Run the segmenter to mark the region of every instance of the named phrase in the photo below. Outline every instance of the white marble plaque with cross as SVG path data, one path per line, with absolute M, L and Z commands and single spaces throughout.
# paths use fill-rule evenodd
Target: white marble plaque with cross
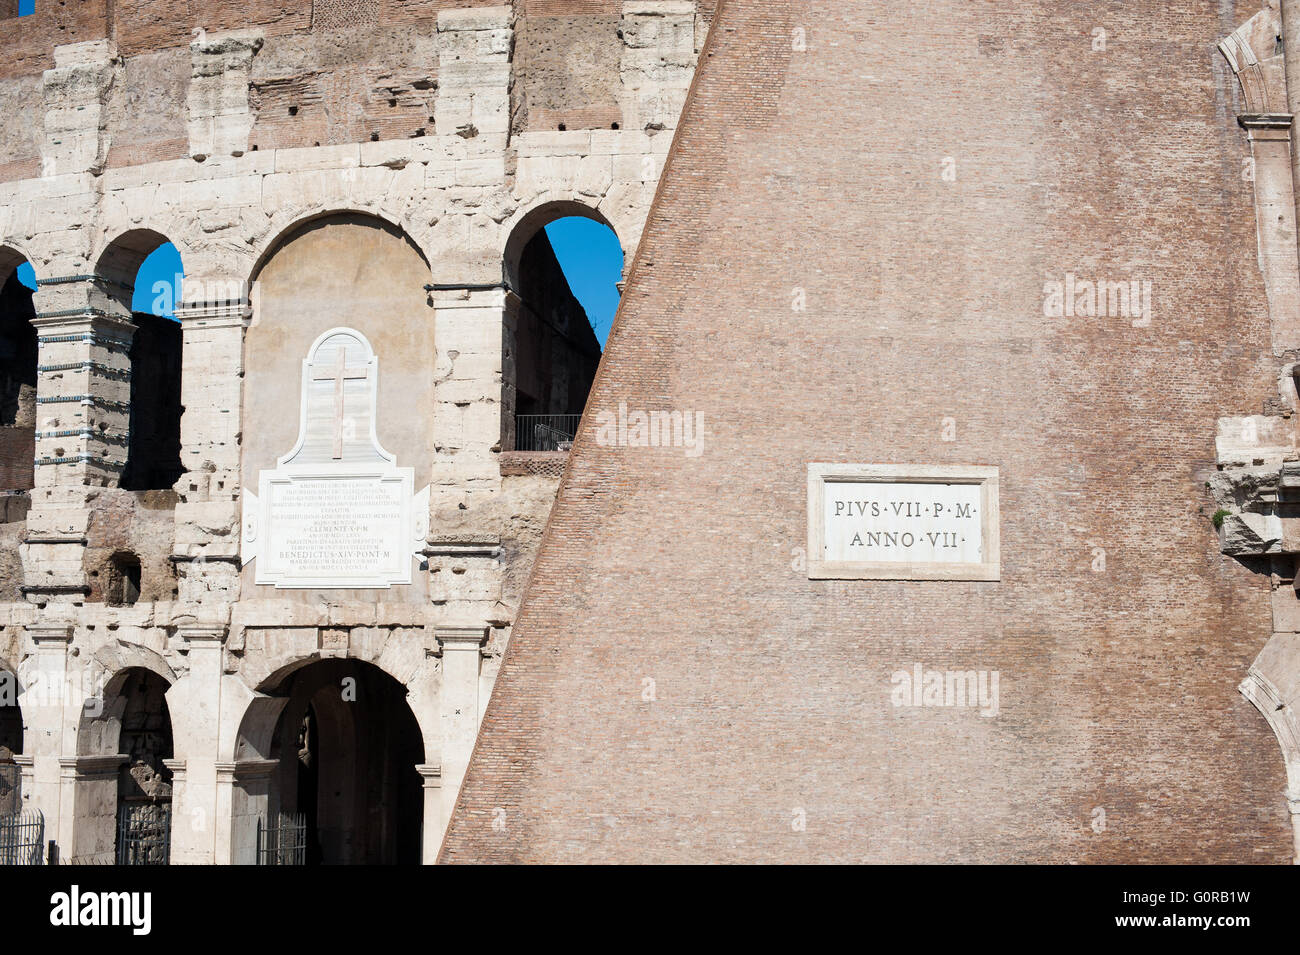
M 413 469 L 398 467 L 394 456 L 380 446 L 376 431 L 379 361 L 365 336 L 352 328 L 333 328 L 318 337 L 302 365 L 299 436 L 294 448 L 278 460 L 276 469 L 259 471 L 257 494 L 244 490 L 242 559 L 245 564 L 256 559 L 255 584 L 299 589 L 384 588 L 412 582 L 412 566 L 427 537 L 428 490 L 413 493 Z

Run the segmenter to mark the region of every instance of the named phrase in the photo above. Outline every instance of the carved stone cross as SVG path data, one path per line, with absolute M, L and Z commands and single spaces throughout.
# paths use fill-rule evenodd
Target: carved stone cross
M 342 459 L 344 409 L 344 384 L 346 380 L 365 379 L 369 376 L 369 366 L 346 366 L 346 348 L 340 346 L 336 365 L 332 370 L 313 373 L 312 379 L 320 381 L 333 381 L 335 385 L 334 406 L 334 426 L 333 459 Z

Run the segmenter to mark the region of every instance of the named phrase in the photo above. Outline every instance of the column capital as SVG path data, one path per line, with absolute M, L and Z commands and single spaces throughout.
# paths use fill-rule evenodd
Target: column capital
M 232 761 L 218 761 L 215 765 L 218 783 L 230 783 L 236 780 L 240 781 L 268 777 L 276 771 L 280 764 L 279 760 L 271 759 L 244 759 Z
M 440 655 L 446 651 L 479 651 L 487 642 L 490 627 L 484 624 L 472 626 L 434 626 L 434 636 L 438 646 L 434 655 Z
M 1238 124 L 1246 130 L 1251 141 L 1268 141 L 1289 142 L 1291 137 L 1291 128 L 1293 124 L 1293 115 L 1288 113 L 1257 113 L 1238 115 Z
M 247 298 L 234 300 L 192 301 L 178 304 L 174 313 L 177 320 L 181 323 L 183 330 L 206 328 L 247 328 L 251 322 L 252 308 Z
M 69 624 L 52 625 L 48 624 L 39 624 L 37 625 L 27 625 L 25 629 L 31 639 L 38 649 L 66 649 L 73 639 L 73 627 Z
M 196 647 L 220 647 L 225 641 L 228 631 L 224 625 L 214 624 L 184 624 L 176 626 L 177 637 L 187 645 L 187 649 L 192 649 Z

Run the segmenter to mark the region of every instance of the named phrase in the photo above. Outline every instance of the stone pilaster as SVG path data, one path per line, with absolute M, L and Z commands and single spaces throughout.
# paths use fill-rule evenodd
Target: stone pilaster
M 442 805 L 445 819 L 449 819 L 469 762 L 478 731 L 480 710 L 480 681 L 482 650 L 487 638 L 487 628 L 483 626 L 448 626 L 435 628 L 435 635 L 442 658 L 441 720 L 442 724 Z
M 54 50 L 55 68 L 44 72 L 45 135 L 42 147 L 42 173 L 46 178 L 87 171 L 97 176 L 103 171 L 109 148 L 107 101 L 122 64 L 115 47 L 109 39 L 56 46 Z
M 25 744 L 20 763 L 23 767 L 23 807 L 42 811 L 45 820 L 46 838 L 58 841 L 65 850 L 71 843 L 61 841 L 62 776 L 60 761 L 69 742 L 75 749 L 75 727 L 67 728 L 69 706 L 66 691 L 69 681 L 68 651 L 74 633 L 71 625 L 49 623 L 27 626 L 26 630 L 33 652 L 22 668 L 21 679 L 23 691 L 19 699 L 25 725 Z
M 271 815 L 270 795 L 273 777 L 280 764 L 274 759 L 246 759 L 235 761 L 223 761 L 216 764 L 218 818 L 217 822 L 215 859 L 218 864 L 257 865 L 258 823 L 276 825 Z
M 1296 237 L 1296 208 L 1292 168 L 1292 135 L 1293 117 L 1289 114 L 1244 114 L 1238 118 L 1240 124 L 1247 132 L 1251 150 L 1255 184 L 1255 207 L 1261 269 L 1268 291 L 1274 352 L 1279 355 L 1300 347 L 1300 252 Z
M 501 148 L 510 128 L 510 103 L 511 57 L 513 45 L 513 12 L 509 4 L 490 7 L 442 10 L 438 13 L 437 24 L 439 40 L 438 91 L 435 108 L 435 132 L 442 137 L 455 136 L 463 141 L 464 148 L 472 152 Z
M 505 337 L 503 332 L 512 299 L 517 307 L 518 299 L 501 286 L 440 288 L 434 292 L 437 369 L 433 412 L 430 424 L 437 439 L 437 456 L 434 463 L 431 498 L 436 510 L 439 493 L 455 488 L 464 493 L 498 489 L 500 479 L 497 455 L 502 446 L 504 421 L 509 418 L 509 435 L 513 436 L 513 411 L 502 408 L 506 387 L 496 385 L 503 380 Z M 509 390 L 513 401 L 513 381 Z
M 93 275 L 75 275 L 41 279 L 36 298 L 38 311 L 32 323 L 37 331 L 39 344 L 36 437 L 36 486 L 114 486 L 125 467 L 129 443 L 131 365 L 129 353 L 136 328 L 122 300 L 129 300 L 130 290 Z
M 67 863 L 112 864 L 115 859 L 118 771 L 129 759 L 128 754 L 69 756 L 59 758 L 61 804 L 59 813 L 58 836 L 62 861 Z
M 199 35 L 190 45 L 191 75 L 187 104 L 190 156 L 201 161 L 211 156 L 242 156 L 248 149 L 254 118 L 248 101 L 253 60 L 265 41 L 261 30 L 243 30 Z
M 641 130 L 652 133 L 675 128 L 683 108 L 696 63 L 695 4 L 692 0 L 624 0 L 620 32 L 624 42 L 621 65 L 623 129 Z
M 175 312 L 182 325 L 182 404 L 185 410 L 181 422 L 182 462 L 186 469 L 176 485 L 180 500 L 175 510 L 176 522 L 173 556 L 178 571 L 180 600 L 185 604 L 226 603 L 239 599 L 240 506 L 238 502 L 244 339 L 252 314 L 246 299 L 231 301 L 185 302 Z
M 443 804 L 442 789 L 442 770 L 439 764 L 419 764 L 415 768 L 422 778 L 424 801 L 422 862 L 427 865 L 435 864 L 447 822 Z
M 219 807 L 218 760 L 221 726 L 222 661 L 226 627 L 212 625 L 191 625 L 178 628 L 177 637 L 185 645 L 190 671 L 167 691 L 167 700 L 172 719 L 175 758 L 186 763 L 180 810 L 173 818 L 171 860 L 175 864 L 213 864 L 217 859 L 218 829 L 229 827 L 228 804 L 224 818 Z

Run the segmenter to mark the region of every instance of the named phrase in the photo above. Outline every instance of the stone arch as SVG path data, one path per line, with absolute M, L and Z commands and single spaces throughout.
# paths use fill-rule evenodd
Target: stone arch
M 303 230 L 317 222 L 337 217 L 353 216 L 374 219 L 401 233 L 427 263 L 434 261 L 427 246 L 412 223 L 372 204 L 358 202 L 323 205 L 313 209 L 286 209 L 272 216 L 253 245 L 252 264 L 248 271 L 248 288 L 253 288 L 266 265 L 283 246 Z
M 260 695 L 246 710 L 236 746 L 237 765 L 257 760 L 268 765 L 262 790 L 248 788 L 236 802 L 247 816 L 249 806 L 256 804 L 259 817 L 277 821 L 283 814 L 301 816 L 308 830 L 308 862 L 357 863 L 419 862 L 423 846 L 422 830 L 426 813 L 420 770 L 428 755 L 427 733 L 410 701 L 411 688 L 379 665 L 351 656 L 312 656 L 279 667 L 259 684 Z M 235 837 L 236 846 L 247 842 L 247 833 Z
M 436 440 L 425 418 L 408 414 L 411 407 L 433 405 L 434 315 L 426 289 L 431 275 L 428 258 L 408 232 L 387 218 L 367 212 L 339 211 L 298 220 L 264 253 L 252 274 L 252 319 L 244 340 L 245 370 L 242 411 L 242 466 L 251 481 L 258 470 L 274 468 L 278 459 L 295 445 L 299 436 L 302 362 L 321 333 L 340 326 L 358 331 L 371 343 L 379 365 L 376 412 L 379 443 L 396 456 L 399 467 L 414 467 L 416 487 L 429 483 Z
M 1282 29 L 1276 10 L 1266 7 L 1219 42 L 1218 48 L 1239 82 L 1243 100 L 1242 114 L 1259 116 L 1285 113 L 1287 109 L 1281 50 L 1277 42 Z
M 385 631 L 379 639 L 352 642 L 339 657 L 373 666 L 407 689 L 407 699 L 420 727 L 426 754 L 436 754 L 439 748 L 440 732 L 437 714 L 438 687 L 434 681 L 436 668 L 427 656 L 422 645 L 407 631 Z M 326 658 L 321 653 L 303 654 L 288 652 L 273 657 L 258 659 L 246 655 L 240 675 L 256 695 L 242 718 L 234 755 L 236 759 L 264 757 L 269 753 L 267 721 L 279 717 L 272 715 L 273 705 L 260 701 L 274 698 L 274 690 L 281 686 L 295 673 Z
M 590 220 L 609 230 L 623 252 L 623 267 L 627 265 L 627 252 L 616 229 L 596 207 L 571 198 L 545 197 L 518 214 L 510 223 L 503 250 L 503 276 L 511 294 L 507 296 L 502 339 L 501 450 L 531 453 L 563 452 L 571 445 L 603 351 L 585 309 L 574 295 L 544 228 L 554 222 L 573 217 Z
M 96 259 L 95 274 L 104 284 L 106 293 L 121 306 L 125 314 L 131 314 L 135 278 L 146 258 L 163 245 L 174 242 L 161 232 L 148 228 L 133 228 L 122 233 L 107 243 Z
M 73 763 L 71 841 L 71 862 L 104 864 L 130 857 L 133 864 L 165 862 L 168 853 L 167 826 L 162 820 L 170 817 L 172 778 L 173 737 L 167 694 L 176 677 L 156 653 L 143 647 L 121 645 L 101 650 L 87 669 L 111 673 L 99 693 L 91 692 L 81 713 L 77 733 L 77 754 Z M 134 819 L 142 809 L 141 819 L 158 817 L 150 843 L 123 842 L 119 834 L 124 813 Z
M 155 675 L 170 687 L 176 683 L 178 677 L 160 654 L 153 650 L 136 644 L 117 643 L 102 646 L 87 663 L 83 705 L 77 732 L 77 756 L 115 755 L 118 751 L 114 747 L 119 743 L 121 710 L 126 706 L 121 695 L 132 670 L 143 670 Z
M 12 272 L 25 262 L 31 263 L 31 257 L 21 249 L 20 244 L 10 239 L 6 238 L 0 241 L 0 280 L 7 279 Z
M 107 244 L 96 259 L 95 274 L 109 300 L 124 318 L 129 316 L 135 327 L 129 354 L 131 368 L 127 460 L 118 485 L 129 490 L 159 490 L 171 488 L 183 472 L 180 441 L 181 401 L 182 337 L 179 323 L 164 315 L 133 311 L 133 300 L 138 274 L 147 257 L 166 244 L 176 244 L 165 234 L 150 228 L 135 228 L 122 233 Z M 161 295 L 163 312 L 172 312 L 182 295 L 183 277 L 170 278 Z
M 527 246 L 545 226 L 561 218 L 572 217 L 587 218 L 609 228 L 619 240 L 624 253 L 624 275 L 630 266 L 631 257 L 624 233 L 630 230 L 620 228 L 599 208 L 574 195 L 550 192 L 538 196 L 518 210 L 503 226 L 504 241 L 501 251 L 504 279 L 509 289 L 518 290 L 520 261 Z
M 1295 860 L 1300 865 L 1300 722 L 1294 705 L 1300 695 L 1300 670 L 1292 662 L 1300 651 L 1300 641 L 1295 634 L 1275 634 L 1248 672 L 1238 689 L 1245 698 L 1258 709 L 1272 730 L 1281 749 L 1287 781 L 1287 796 L 1293 829 Z

